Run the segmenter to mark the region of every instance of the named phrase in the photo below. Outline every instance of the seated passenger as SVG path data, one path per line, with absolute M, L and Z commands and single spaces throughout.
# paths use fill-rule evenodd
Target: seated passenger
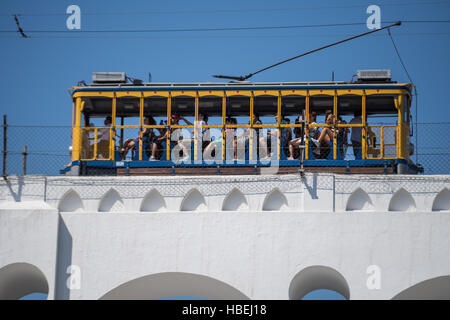
M 294 139 L 290 140 L 288 144 L 289 151 L 289 155 L 288 160 L 291 160 L 298 159 L 300 155 L 299 151 L 300 149 L 299 147 L 302 142 L 303 135 L 302 132 L 302 128 L 298 127 L 295 127 L 294 132 Z M 300 117 L 295 120 L 295 124 L 300 124 L 302 120 L 302 116 L 298 116 Z
M 181 128 L 171 128 L 170 133 L 171 141 L 175 141 L 177 145 L 181 148 L 184 156 L 180 161 L 184 161 L 188 159 L 189 155 L 188 155 L 186 147 L 182 144 L 183 137 L 181 134 Z M 163 135 L 154 139 L 152 147 L 152 152 L 149 161 L 154 161 L 158 160 L 155 157 L 159 147 L 162 147 L 162 143 L 168 136 L 170 130 L 165 130 Z M 171 115 L 171 125 L 178 125 L 181 117 L 177 115 Z M 166 146 L 167 152 L 171 152 L 169 146 Z
M 348 128 L 344 127 L 337 129 L 337 141 L 340 153 L 341 153 L 342 159 L 343 160 L 345 159 L 346 151 L 347 153 L 348 143 L 348 133 L 350 132 Z M 338 116 L 337 123 L 340 124 L 346 124 L 346 123 L 345 119 L 344 121 L 341 116 Z
M 207 114 L 203 112 L 200 112 L 198 116 L 198 124 L 202 129 L 201 128 L 201 133 L 199 135 L 199 139 L 201 139 L 202 143 L 202 152 L 211 142 L 209 128 L 205 128 L 203 127 L 207 125 L 208 118 Z M 193 126 L 193 124 L 182 116 L 180 116 L 180 119 L 184 121 L 187 125 L 189 125 Z M 194 131 L 192 131 L 192 134 L 194 134 Z
M 329 144 L 330 141 L 333 141 L 333 130 L 328 127 L 324 127 L 321 132 L 318 138 L 318 139 L 311 138 L 311 141 L 319 148 L 320 152 L 319 154 L 315 153 L 317 155 L 316 159 L 326 159 L 328 156 L 331 150 L 331 148 Z M 326 119 L 326 124 L 330 126 L 334 125 L 335 123 L 335 119 L 334 115 L 330 114 L 329 113 Z
M 136 146 L 140 143 L 139 142 L 140 137 L 139 136 L 134 139 L 126 139 L 123 146 L 120 151 L 121 159 L 124 161 L 129 150 L 136 150 Z M 145 128 L 142 133 L 142 137 L 143 141 L 147 144 L 151 144 L 155 135 L 152 128 Z M 145 117 L 144 124 L 144 125 L 148 126 L 152 125 L 156 125 L 156 122 L 152 116 Z
M 227 153 L 232 156 L 234 160 L 235 154 L 235 139 L 234 141 L 235 129 L 233 128 L 225 128 L 225 142 L 221 135 L 219 138 L 213 138 L 209 144 L 205 147 L 203 154 L 203 158 L 209 160 L 215 157 L 215 150 L 221 148 L 223 143 L 226 143 L 226 141 L 231 141 L 231 148 L 225 150 L 226 154 L 225 155 L 225 160 Z M 233 124 L 233 118 L 227 117 L 225 124 L 228 125 Z M 223 159 L 218 159 L 221 160 Z
M 267 142 L 262 136 L 259 140 L 261 148 L 267 152 L 267 156 L 260 160 L 267 160 L 271 159 L 271 151 L 272 138 L 277 136 L 278 132 L 278 129 L 273 131 L 268 131 L 267 136 Z M 292 138 L 292 132 L 291 128 L 287 127 L 283 127 L 280 131 L 281 152 L 285 152 L 286 153 L 290 151 L 288 146 L 289 142 Z M 289 124 L 291 121 L 287 118 L 281 118 L 280 124 Z M 278 124 L 278 115 L 275 116 L 275 120 Z
M 360 127 L 353 127 L 351 131 L 351 141 L 355 158 L 355 159 L 360 158 L 361 154 L 362 138 L 362 128 Z M 354 117 L 355 118 L 351 119 L 350 124 L 362 124 L 362 120 L 361 113 L 360 111 L 355 111 L 354 113 Z

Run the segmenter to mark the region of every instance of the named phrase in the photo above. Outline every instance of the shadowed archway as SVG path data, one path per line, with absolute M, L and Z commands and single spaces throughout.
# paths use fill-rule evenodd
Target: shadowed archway
M 120 299 L 131 300 L 152 300 L 165 299 L 178 296 L 192 296 L 215 300 L 222 300 L 226 299 L 235 300 L 248 300 L 249 298 L 241 292 L 233 287 L 221 281 L 207 276 L 189 273 L 177 272 L 164 272 L 140 277 L 125 283 L 111 290 L 101 297 L 100 300 L 116 300 Z
M 310 266 L 297 273 L 292 280 L 289 289 L 289 299 L 294 300 L 302 299 L 304 296 L 313 291 L 323 289 L 334 291 L 340 294 L 347 299 L 350 299 L 350 290 L 346 280 L 339 272 L 332 268 L 326 266 L 317 265 L 313 266 Z
M 450 276 L 442 276 L 430 279 L 418 283 L 404 290 L 392 298 L 394 300 L 450 300 Z
M 32 293 L 39 293 L 48 294 L 49 290 L 47 279 L 41 270 L 32 264 L 20 262 L 22 263 L 15 263 L 7 265 L 0 269 L 0 300 L 16 300 Z

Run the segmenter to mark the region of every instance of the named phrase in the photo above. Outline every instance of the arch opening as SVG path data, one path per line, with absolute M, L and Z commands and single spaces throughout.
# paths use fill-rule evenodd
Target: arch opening
M 432 207 L 432 211 L 450 211 L 450 192 L 448 188 L 444 188 L 441 192 L 438 193 L 433 202 Z
M 27 263 L 12 263 L 0 269 L 0 300 L 14 300 L 22 298 L 34 293 L 38 293 L 48 295 L 49 289 L 48 281 L 42 271 L 34 265 Z
M 189 191 L 183 200 L 181 204 L 180 211 L 204 211 L 207 209 L 205 200 L 202 194 L 196 189 L 191 189 L 193 190 Z
M 373 206 L 372 202 L 369 196 L 365 191 L 360 188 L 357 188 L 350 196 L 347 202 L 346 209 L 346 211 L 367 211 L 372 210 Z
M 166 204 L 164 199 L 160 193 L 155 189 L 154 189 L 147 193 L 142 202 L 140 207 L 140 211 L 143 212 L 155 212 L 164 211 L 166 208 Z
M 100 202 L 98 210 L 100 212 L 114 212 L 123 211 L 124 208 L 123 201 L 118 192 L 114 189 L 110 189 L 103 197 Z
M 116 300 L 120 299 L 129 300 L 152 300 L 169 299 L 175 297 L 194 297 L 206 299 L 219 300 L 229 299 L 236 300 L 248 300 L 249 298 L 240 291 L 224 282 L 210 277 L 196 274 L 179 272 L 164 272 L 140 277 L 122 284 L 103 295 L 99 300 Z
M 61 199 L 58 205 L 58 210 L 61 212 L 80 212 L 84 211 L 84 206 L 82 200 L 78 194 L 77 192 L 72 189 L 71 189 L 65 193 Z
M 270 192 L 266 197 L 264 200 L 263 205 L 263 211 L 280 211 L 284 210 L 288 207 L 288 203 L 286 198 L 282 192 L 277 188 L 276 188 Z
M 394 300 L 450 300 L 450 275 L 437 277 L 420 282 L 402 291 L 392 298 Z
M 245 195 L 240 191 L 236 188 L 234 188 L 226 197 L 223 202 L 222 211 L 243 211 L 248 210 L 248 204 Z
M 311 266 L 304 269 L 295 275 L 290 284 L 289 289 L 289 299 L 294 300 L 298 300 L 315 291 L 320 290 L 327 290 L 336 292 L 346 299 L 350 299 L 350 290 L 346 279 L 336 270 L 330 267 L 317 265 L 315 266 Z
M 394 194 L 389 204 L 388 212 L 389 211 L 414 211 L 416 207 L 415 201 L 414 200 L 409 192 L 402 188 L 401 188 Z

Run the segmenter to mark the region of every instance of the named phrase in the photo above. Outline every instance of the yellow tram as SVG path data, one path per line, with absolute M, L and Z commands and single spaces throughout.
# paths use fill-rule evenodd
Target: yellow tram
M 61 172 L 68 175 L 102 175 L 261 174 L 263 167 L 277 167 L 277 173 L 297 173 L 299 168 L 314 172 L 359 173 L 416 173 L 422 170 L 409 159 L 414 151 L 409 139 L 411 134 L 410 109 L 412 98 L 412 84 L 391 82 L 390 71 L 385 78 L 359 77 L 353 82 L 309 82 L 255 83 L 244 81 L 221 83 L 127 83 L 124 73 L 96 73 L 92 84 L 72 87 L 73 109 L 71 161 Z

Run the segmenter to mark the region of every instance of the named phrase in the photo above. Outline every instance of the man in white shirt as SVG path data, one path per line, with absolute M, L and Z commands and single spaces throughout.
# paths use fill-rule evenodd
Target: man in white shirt
M 356 159 L 361 159 L 362 134 L 362 127 L 352 127 L 351 130 L 351 141 L 355 158 Z M 354 114 L 354 118 L 348 123 L 351 124 L 362 124 L 361 112 L 359 111 L 355 111 Z

